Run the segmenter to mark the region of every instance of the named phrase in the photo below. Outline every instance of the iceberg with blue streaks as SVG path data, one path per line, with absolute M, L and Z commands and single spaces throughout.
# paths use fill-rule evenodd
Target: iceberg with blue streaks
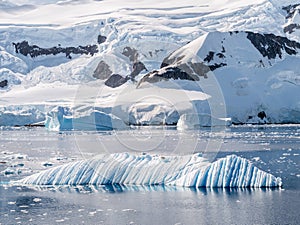
M 199 154 L 180 156 L 163 156 L 152 154 L 141 154 L 141 155 L 126 153 L 116 153 L 114 154 L 108 154 L 100 155 L 92 159 L 73 162 L 57 167 L 49 169 L 27 177 L 17 182 L 18 184 L 33 185 L 106 185 L 110 184 L 139 185 L 165 185 L 189 187 L 278 187 L 282 185 L 281 179 L 274 176 L 261 170 L 255 166 L 248 160 L 234 155 L 230 155 L 211 163 Z
M 48 130 L 53 131 L 77 130 L 86 130 L 90 131 L 95 130 L 103 130 L 122 129 L 126 129 L 127 127 L 123 121 L 115 115 L 109 114 L 96 110 L 97 109 L 87 110 L 81 114 L 77 111 L 74 115 L 68 107 L 64 107 L 58 106 L 53 109 L 48 113 L 46 117 L 45 126 Z

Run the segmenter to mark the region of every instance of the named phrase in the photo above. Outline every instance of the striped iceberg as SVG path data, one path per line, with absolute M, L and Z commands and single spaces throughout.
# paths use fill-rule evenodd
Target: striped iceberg
M 74 162 L 40 172 L 27 177 L 17 182 L 18 184 L 33 185 L 102 185 L 113 184 L 136 185 L 167 185 L 189 187 L 278 187 L 282 185 L 281 179 L 274 176 L 259 169 L 246 159 L 234 155 L 230 155 L 211 163 L 201 156 L 201 154 L 197 154 L 182 156 L 163 156 L 152 154 L 143 154 L 139 155 L 126 153 L 115 153 L 117 154 L 100 155 L 95 158 L 91 159 Z

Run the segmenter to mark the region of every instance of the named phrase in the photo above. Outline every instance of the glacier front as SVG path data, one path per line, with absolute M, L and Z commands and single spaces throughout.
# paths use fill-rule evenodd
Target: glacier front
M 196 154 L 181 156 L 165 156 L 154 154 L 148 154 L 116 153 L 114 154 L 106 154 L 100 155 L 94 158 L 70 163 L 43 171 L 24 178 L 20 180 L 13 183 L 15 184 L 30 185 L 105 185 L 109 184 L 140 185 L 164 185 L 190 187 L 279 187 L 282 185 L 281 178 L 274 176 L 259 169 L 246 159 L 234 155 L 230 155 L 211 163 L 200 154 Z

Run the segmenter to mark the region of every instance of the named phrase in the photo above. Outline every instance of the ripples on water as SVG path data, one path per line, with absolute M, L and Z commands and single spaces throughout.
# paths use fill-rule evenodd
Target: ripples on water
M 297 224 L 300 220 L 299 216 L 300 174 L 299 170 L 300 160 L 300 125 L 281 126 L 238 126 L 212 133 L 209 129 L 197 131 L 179 132 L 172 128 L 143 129 L 137 128 L 129 132 L 66 132 L 62 133 L 48 132 L 40 128 L 35 129 L 21 128 L 0 130 L 0 224 L 121 224 L 262 224 Z M 259 168 L 283 179 L 283 187 L 272 189 L 266 188 L 253 189 L 245 188 L 186 188 L 167 186 L 124 186 L 118 185 L 86 186 L 26 187 L 6 185 L 11 180 L 16 180 L 39 171 L 69 162 L 92 157 L 97 154 L 128 151 L 131 145 L 135 148 L 145 145 L 145 141 L 149 141 L 148 149 L 151 153 L 166 154 L 186 154 L 203 151 L 210 140 L 221 140 L 221 147 L 217 153 L 209 152 L 215 159 L 224 157 L 229 154 L 235 154 L 246 158 Z M 7 168 L 11 169 L 12 173 L 3 174 Z

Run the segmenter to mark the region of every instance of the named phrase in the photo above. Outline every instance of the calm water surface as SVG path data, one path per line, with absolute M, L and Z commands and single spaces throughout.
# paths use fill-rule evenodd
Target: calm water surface
M 0 129 L 0 224 L 300 224 L 300 172 L 299 168 L 300 160 L 300 126 L 294 125 L 288 126 L 239 126 L 212 132 L 208 130 L 179 132 L 172 128 L 134 128 L 130 131 L 90 132 L 48 132 L 41 128 L 35 129 Z M 120 186 L 88 186 L 66 187 L 21 187 L 8 185 L 9 180 L 16 180 L 36 172 L 72 161 L 92 157 L 97 154 L 119 152 L 123 151 L 148 152 L 155 154 L 190 154 L 196 152 L 201 152 L 212 160 L 223 157 L 229 154 L 237 154 L 250 160 L 260 168 L 282 178 L 284 187 L 275 189 L 197 189 L 173 187 L 152 186 L 148 187 Z

